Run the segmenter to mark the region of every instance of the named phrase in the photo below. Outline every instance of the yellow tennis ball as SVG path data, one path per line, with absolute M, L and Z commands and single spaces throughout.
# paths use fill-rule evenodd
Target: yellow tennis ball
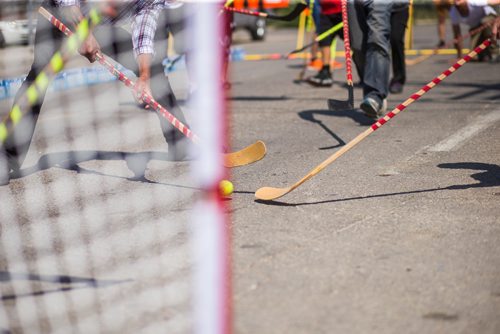
M 219 190 L 221 195 L 224 196 L 230 196 L 233 192 L 234 188 L 233 184 L 230 181 L 226 180 L 222 180 L 219 184 Z

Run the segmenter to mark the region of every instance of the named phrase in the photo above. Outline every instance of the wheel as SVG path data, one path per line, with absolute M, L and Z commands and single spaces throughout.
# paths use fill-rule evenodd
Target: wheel
M 257 41 L 261 41 L 265 39 L 266 31 L 266 20 L 262 18 L 260 18 L 256 20 L 255 24 L 250 31 L 251 36 L 252 40 Z

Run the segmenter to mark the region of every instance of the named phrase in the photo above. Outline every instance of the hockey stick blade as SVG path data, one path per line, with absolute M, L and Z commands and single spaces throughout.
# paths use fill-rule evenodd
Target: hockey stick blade
M 257 142 L 239 151 L 226 154 L 224 165 L 229 168 L 247 165 L 260 160 L 265 156 L 266 152 L 265 144 L 261 141 L 257 141 Z M 187 127 L 180 122 L 164 108 L 151 97 L 146 94 L 142 95 L 146 98 L 145 102 L 150 105 L 150 107 L 158 112 L 187 137 L 195 143 L 199 143 L 199 138 Z M 123 72 L 118 69 L 122 66 L 111 58 L 98 54 L 97 55 L 99 62 L 103 66 L 120 81 L 124 83 L 128 87 L 134 87 L 135 83 L 126 76 Z M 73 33 L 65 25 L 44 8 L 40 6 L 39 11 L 41 15 L 42 15 L 65 34 L 70 37 Z M 131 75 L 135 76 L 131 71 Z
M 300 3 L 288 14 L 283 16 L 279 16 L 271 14 L 268 14 L 267 17 L 269 19 L 279 20 L 286 21 L 291 21 L 293 20 L 300 15 L 301 12 L 305 10 L 308 6 L 308 5 L 304 3 Z
M 412 95 L 406 100 L 377 121 L 369 128 L 364 131 L 313 169 L 301 179 L 291 186 L 284 188 L 264 187 L 257 190 L 255 196 L 258 200 L 271 201 L 283 196 L 294 190 L 320 172 L 348 151 L 354 147 L 371 134 L 377 130 L 410 105 L 432 89 L 445 79 L 483 51 L 492 43 L 490 39 L 487 39 L 467 55 L 456 62 L 450 67 L 421 88 L 421 89 Z
M 239 151 L 228 153 L 224 155 L 224 166 L 230 168 L 242 166 L 250 164 L 260 160 L 264 157 L 267 151 L 265 144 L 261 140 L 254 143 Z
M 348 84 L 348 100 L 346 101 L 341 100 L 329 99 L 327 100 L 329 110 L 334 111 L 339 111 L 352 110 L 354 109 L 354 105 L 353 100 L 354 100 L 353 93 L 353 88 L 352 84 Z
M 316 41 L 313 42 L 308 44 L 307 44 L 301 48 L 297 49 L 294 50 L 289 52 L 286 56 L 286 58 L 290 57 L 292 55 L 303 51 L 313 46 Z

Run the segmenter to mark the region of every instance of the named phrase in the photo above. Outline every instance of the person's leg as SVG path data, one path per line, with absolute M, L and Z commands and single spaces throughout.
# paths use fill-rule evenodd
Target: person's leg
M 314 40 L 319 34 L 320 24 L 320 14 L 321 10 L 319 0 L 314 0 L 312 11 L 312 18 L 314 23 L 315 29 L 314 34 L 312 34 L 312 38 Z M 323 64 L 322 62 L 318 61 L 317 57 L 318 51 L 321 52 L 319 45 L 317 42 L 313 43 L 313 44 L 311 48 L 311 58 L 309 64 L 310 67 L 315 67 L 313 68 L 319 69 L 318 66 L 322 66 Z
M 330 63 L 331 53 L 330 46 L 323 46 L 321 49 L 322 56 L 322 60 L 323 64 L 326 64 L 323 66 L 328 66 L 329 69 L 330 67 Z
M 340 30 L 331 35 L 326 38 L 325 39 L 325 43 L 321 44 L 323 52 L 323 62 L 326 64 L 330 64 L 332 59 L 331 58 L 331 47 L 334 40 L 337 37 L 343 38 L 343 29 L 340 29 Z M 333 14 L 328 16 L 329 22 L 329 26 L 328 30 L 336 26 L 341 23 L 342 23 L 342 15 L 340 14 Z
M 391 18 L 391 43 L 392 59 L 393 77 L 390 84 L 390 89 L 391 93 L 401 93 L 406 80 L 405 50 L 405 34 L 409 12 L 408 7 L 393 12 Z
M 330 46 L 333 40 L 333 36 L 330 35 L 320 41 L 319 42 L 320 49 L 321 53 L 322 67 L 315 76 L 312 77 L 307 80 L 311 85 L 322 87 L 331 87 L 333 84 L 333 80 L 331 75 L 330 64 Z M 318 29 L 318 34 L 320 35 L 333 27 L 332 22 L 331 16 L 320 13 L 320 23 Z
M 390 38 L 391 24 L 390 20 L 393 4 L 392 2 L 378 1 L 366 1 L 368 31 L 366 49 L 366 61 L 364 69 L 363 88 L 365 97 L 369 96 L 376 99 L 380 103 L 388 96 L 388 90 L 390 66 Z
M 366 23 L 366 11 L 362 1 L 356 1 L 354 2 L 348 1 L 348 8 L 349 30 L 350 43 L 352 54 L 352 59 L 356 68 L 361 85 L 363 85 L 364 71 L 366 60 L 365 53 L 368 27 Z
M 442 48 L 445 44 L 446 34 L 446 20 L 448 12 L 450 7 L 449 4 L 445 3 L 445 1 L 435 1 L 435 3 L 438 19 L 438 26 L 437 24 L 438 35 L 439 41 L 437 46 Z
M 492 31 L 491 26 L 487 26 L 486 28 L 481 31 L 481 33 L 474 35 L 476 36 L 471 36 L 471 48 L 475 48 L 481 44 L 485 40 L 492 37 Z M 498 46 L 496 43 L 492 43 L 489 47 L 485 49 L 482 53 L 478 55 L 478 61 L 487 61 L 494 60 L 498 53 Z M 481 24 L 477 27 L 471 28 L 471 31 L 483 25 L 488 24 L 495 20 L 497 17 L 493 15 L 488 15 L 481 20 Z
M 2 159 L 8 161 L 10 169 L 17 171 L 23 163 L 29 148 L 36 124 L 45 96 L 46 90 L 38 90 L 39 97 L 36 103 L 30 106 L 24 102 L 24 96 L 26 91 L 35 80 L 39 74 L 49 62 L 52 57 L 60 48 L 64 35 L 47 20 L 39 14 L 37 20 L 34 49 L 34 60 L 26 79 L 21 86 L 14 99 L 13 105 L 20 104 L 22 108 L 23 116 L 13 129 L 3 144 L 3 155 L 7 155 Z M 52 1 L 47 0 L 43 2 L 43 6 L 54 14 L 60 16 L 58 10 L 52 5 Z
M 150 85 L 152 94 L 156 101 L 181 122 L 188 127 L 187 122 L 174 94 L 164 70 L 163 61 L 167 55 L 167 39 L 168 33 L 167 20 L 165 10 L 163 10 L 158 19 L 155 37 L 155 53 L 151 65 L 151 76 Z M 123 66 L 139 75 L 138 70 L 138 66 L 134 56 L 132 42 L 130 33 L 119 27 L 113 26 L 103 26 L 98 28 L 94 34 L 100 45 L 103 52 L 111 56 L 119 62 Z M 159 113 L 157 113 L 162 131 L 164 137 L 168 145 L 169 156 L 173 159 L 178 160 L 182 160 L 187 153 L 186 137 L 177 129 L 163 116 Z
M 314 33 L 311 37 L 311 42 L 314 42 L 312 46 L 311 47 L 311 56 L 308 63 L 308 67 L 312 69 L 319 69 L 322 67 L 323 63 L 319 58 L 318 60 L 318 52 L 321 52 L 321 50 L 318 43 L 313 41 L 317 38 L 318 34 Z
M 473 49 L 478 46 L 483 39 L 484 37 L 484 30 L 482 30 L 482 31 L 474 35 L 471 35 L 470 40 L 470 45 L 471 49 Z M 484 55 L 486 51 L 486 50 L 480 54 L 476 56 L 473 60 L 474 61 L 482 61 Z M 472 27 L 469 29 L 469 33 L 470 32 L 480 26 L 475 26 L 477 27 Z
M 167 44 L 168 31 L 166 28 L 169 21 L 164 9 L 158 18 L 158 27 L 155 36 L 155 56 L 151 65 L 151 88 L 153 95 L 157 100 L 164 107 L 181 122 L 185 125 L 189 126 L 185 117 L 177 101 L 167 76 L 165 74 L 162 62 L 167 56 L 168 45 Z M 169 155 L 172 159 L 181 160 L 187 156 L 190 142 L 184 135 L 162 116 L 158 114 L 163 134 L 169 146 Z M 175 42 L 183 42 L 179 36 Z
M 228 74 L 230 58 L 232 41 L 232 26 L 234 15 L 232 12 L 225 11 L 223 28 L 224 30 L 222 38 L 220 42 L 223 47 L 223 60 L 221 78 L 221 83 L 224 89 L 230 89 L 231 85 L 228 78 Z

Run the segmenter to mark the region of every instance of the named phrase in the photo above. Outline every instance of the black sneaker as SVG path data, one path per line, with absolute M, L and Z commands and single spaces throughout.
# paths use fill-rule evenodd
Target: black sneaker
M 387 106 L 387 101 L 388 100 L 384 99 L 380 103 L 377 99 L 368 96 L 364 98 L 360 106 L 361 110 L 362 109 L 366 116 L 375 119 L 382 116 L 386 112 Z
M 314 76 L 307 79 L 308 82 L 314 86 L 321 87 L 331 87 L 333 84 L 333 80 L 330 71 L 326 69 L 322 69 Z
M 403 84 L 399 83 L 401 82 L 394 81 L 390 83 L 389 89 L 390 93 L 395 94 L 401 94 L 403 91 Z

